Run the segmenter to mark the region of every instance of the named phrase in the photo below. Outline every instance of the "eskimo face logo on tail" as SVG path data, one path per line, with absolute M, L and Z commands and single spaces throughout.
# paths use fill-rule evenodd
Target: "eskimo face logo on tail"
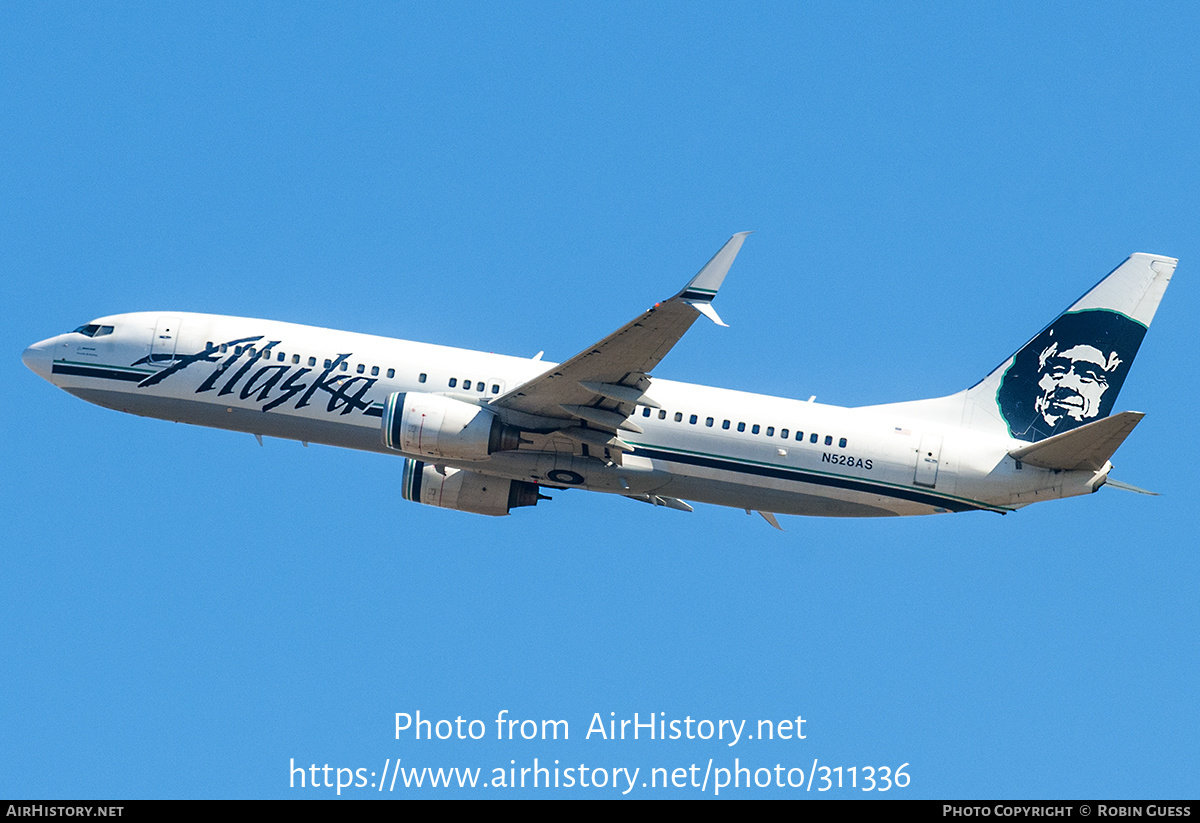
M 1119 313 L 1097 309 L 1064 314 L 1017 353 L 1002 379 L 996 401 L 1013 438 L 1037 441 L 1107 416 L 1110 412 L 1146 331 L 1145 326 Z

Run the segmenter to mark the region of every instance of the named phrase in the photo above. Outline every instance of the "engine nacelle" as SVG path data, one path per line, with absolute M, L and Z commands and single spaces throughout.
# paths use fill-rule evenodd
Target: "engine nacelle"
M 454 460 L 484 460 L 493 452 L 516 449 L 520 446 L 519 430 L 501 422 L 495 414 L 479 406 L 445 396 L 416 392 L 391 393 L 385 405 L 382 421 L 383 442 L 387 448 L 411 454 Z
M 512 508 L 537 505 L 539 485 L 531 482 L 492 477 L 471 471 L 430 465 L 422 461 L 405 458 L 404 464 L 402 494 L 405 500 L 446 508 L 492 516 L 505 516 Z

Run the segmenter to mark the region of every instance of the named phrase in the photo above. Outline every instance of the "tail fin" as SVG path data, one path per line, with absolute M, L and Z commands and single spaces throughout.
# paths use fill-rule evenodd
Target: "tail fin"
M 1108 416 L 1176 266 L 1177 259 L 1137 252 L 1128 258 L 1036 336 L 966 393 L 966 413 L 974 427 L 990 418 L 1003 424 L 1012 438 L 1035 442 L 1063 433 Z

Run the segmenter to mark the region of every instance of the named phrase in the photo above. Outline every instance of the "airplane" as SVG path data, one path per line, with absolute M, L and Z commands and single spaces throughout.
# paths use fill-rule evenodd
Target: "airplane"
M 976 385 L 946 397 L 850 408 L 665 380 L 654 375 L 664 357 L 701 315 L 724 327 L 712 304 L 748 233 L 734 234 L 683 289 L 563 363 L 489 353 L 273 321 L 172 311 L 128 313 L 102 317 L 26 348 L 22 361 L 39 376 L 86 402 L 139 415 L 267 436 L 398 455 L 404 459 L 400 493 L 408 501 L 496 517 L 547 499 L 542 490 L 585 489 L 688 512 L 692 501 L 756 511 L 776 529 L 778 514 L 842 517 L 900 516 L 969 511 L 1009 512 L 1036 502 L 1091 493 L 1104 486 L 1152 494 L 1109 477 L 1111 456 L 1143 417 L 1141 412 L 1110 412 L 1178 261 L 1170 257 L 1134 253 Z

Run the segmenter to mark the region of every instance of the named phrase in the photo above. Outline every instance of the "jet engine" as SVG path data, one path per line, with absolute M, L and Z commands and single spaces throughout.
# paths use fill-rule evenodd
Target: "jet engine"
M 387 448 L 411 454 L 454 460 L 484 460 L 493 452 L 517 449 L 520 444 L 519 429 L 505 424 L 493 413 L 477 405 L 444 396 L 417 392 L 398 392 L 390 395 L 385 405 L 382 421 L 383 442 Z
M 538 485 L 531 482 L 492 477 L 471 471 L 430 465 L 422 461 L 405 458 L 404 464 L 402 494 L 405 500 L 446 508 L 492 516 L 505 516 L 513 508 L 536 505 L 539 498 Z

